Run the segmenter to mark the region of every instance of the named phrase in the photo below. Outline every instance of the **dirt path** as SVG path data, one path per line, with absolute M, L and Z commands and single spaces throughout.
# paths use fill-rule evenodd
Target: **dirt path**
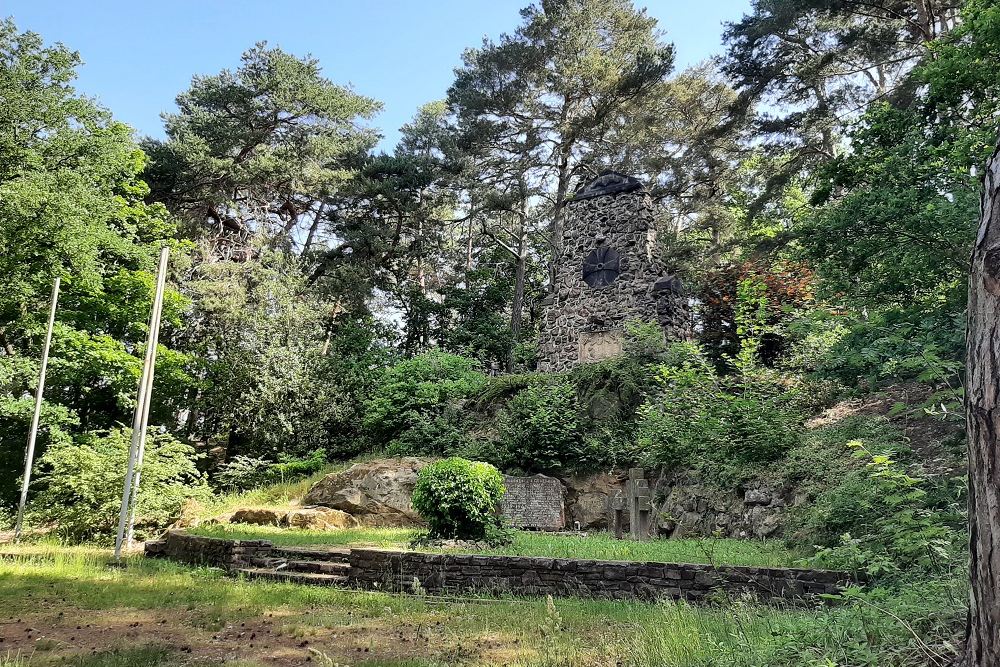
M 138 610 L 130 609 L 88 610 L 68 608 L 58 612 L 48 611 L 0 619 L 0 655 L 32 655 L 32 664 L 58 663 L 67 658 L 95 654 L 115 648 L 167 647 L 183 662 L 218 664 L 239 660 L 268 665 L 289 666 L 313 663 L 345 666 L 371 661 L 387 662 L 429 657 L 446 663 L 508 664 L 533 652 L 516 638 L 490 632 L 473 637 L 457 635 L 438 624 L 419 625 L 383 617 L 355 617 L 348 611 L 328 625 L 322 610 L 315 613 L 269 613 L 241 620 L 219 623 L 197 610 Z

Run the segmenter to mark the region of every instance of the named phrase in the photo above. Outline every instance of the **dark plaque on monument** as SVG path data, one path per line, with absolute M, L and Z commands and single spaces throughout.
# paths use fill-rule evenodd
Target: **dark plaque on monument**
M 565 526 L 565 517 L 563 487 L 558 479 L 539 474 L 528 477 L 504 476 L 504 482 L 507 490 L 500 504 L 501 513 L 513 527 L 541 530 L 562 530 Z
M 621 262 L 620 254 L 615 249 L 608 247 L 598 247 L 587 256 L 583 264 L 582 274 L 584 282 L 592 289 L 609 285 L 615 281 L 619 274 Z

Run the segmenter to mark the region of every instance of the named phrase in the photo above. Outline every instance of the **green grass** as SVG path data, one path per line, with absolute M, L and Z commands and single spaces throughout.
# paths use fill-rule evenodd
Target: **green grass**
M 451 664 L 598 665 L 701 667 L 777 667 L 839 665 L 876 665 L 890 667 L 927 664 L 909 630 L 881 608 L 904 619 L 923 640 L 930 642 L 952 630 L 946 610 L 962 608 L 964 592 L 951 582 L 878 601 L 878 609 L 866 604 L 791 610 L 755 604 L 752 600 L 722 600 L 712 606 L 575 599 L 477 598 L 460 601 L 233 579 L 214 569 L 186 567 L 167 561 L 127 557 L 124 568 L 109 568 L 110 551 L 93 547 L 66 547 L 50 542 L 4 545 L 0 567 L 0 636 L 4 636 L 3 618 L 26 617 L 49 636 L 64 616 L 89 622 L 120 622 L 154 609 L 148 628 L 162 618 L 194 646 L 218 648 L 244 665 L 269 664 L 265 655 L 245 655 L 247 638 L 235 638 L 233 629 L 271 619 L 287 647 L 313 663 L 426 667 Z M 217 657 L 166 654 L 155 636 L 144 635 L 126 645 L 105 647 L 95 655 L 78 656 L 61 649 L 32 653 L 27 658 L 10 655 L 3 666 L 74 664 L 80 666 L 158 664 L 219 665 Z M 363 645 L 370 650 L 344 657 L 345 647 Z M 147 662 L 138 661 L 142 651 L 149 651 Z
M 616 539 L 606 532 L 593 533 L 586 537 L 518 531 L 512 545 L 482 551 L 464 550 L 471 552 L 509 555 L 606 560 L 674 562 L 759 566 L 791 566 L 797 558 L 778 541 L 720 539 L 660 539 L 643 542 Z M 245 525 L 205 525 L 191 530 L 194 534 L 235 539 L 267 539 L 284 546 L 322 545 L 408 549 L 410 542 L 421 532 L 415 529 L 361 528 L 332 531 L 316 531 Z

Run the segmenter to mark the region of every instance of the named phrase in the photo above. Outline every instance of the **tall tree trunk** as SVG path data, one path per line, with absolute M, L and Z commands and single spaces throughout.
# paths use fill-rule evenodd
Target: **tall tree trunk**
M 473 241 L 475 218 L 475 197 L 474 193 L 470 192 L 469 199 L 469 216 L 467 230 L 467 239 L 465 263 L 465 269 L 466 273 L 471 272 L 473 261 Z M 467 285 L 467 276 L 462 284 Z
M 515 278 L 514 291 L 511 308 L 511 327 L 512 341 L 515 346 L 519 339 L 522 326 L 525 285 L 526 261 L 523 237 L 518 247 L 518 254 L 515 259 Z M 506 371 L 513 372 L 513 346 L 508 356 Z
M 568 193 L 570 177 L 569 155 L 570 151 L 569 147 L 563 146 L 560 150 L 558 165 L 557 186 L 551 231 L 550 243 L 552 250 L 552 255 L 550 267 L 550 289 L 555 289 L 555 272 L 559 257 L 562 251 L 562 245 L 564 209 L 564 204 Z
M 324 203 L 320 203 L 313 221 L 308 231 L 304 244 L 302 252 L 303 254 L 307 254 L 309 252 L 320 223 L 324 207 Z
M 1000 664 L 1000 480 L 1000 350 L 996 344 L 1000 339 L 1000 148 L 991 159 L 986 171 L 982 201 L 982 216 L 976 243 L 973 252 L 969 286 L 966 401 L 969 475 L 970 573 L 971 589 L 966 648 L 963 665 L 967 667 L 994 667 Z

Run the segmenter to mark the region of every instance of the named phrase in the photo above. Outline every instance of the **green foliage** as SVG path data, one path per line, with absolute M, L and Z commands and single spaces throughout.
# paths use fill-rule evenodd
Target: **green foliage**
M 486 538 L 490 528 L 498 526 L 497 506 L 505 491 L 503 477 L 495 467 L 486 463 L 468 461 L 457 456 L 427 465 L 419 473 L 412 497 L 413 508 L 428 522 L 430 536 L 437 538 L 478 540 Z
M 460 284 L 446 286 L 442 291 L 444 297 L 440 306 L 438 321 L 440 345 L 444 350 L 476 359 L 485 367 L 502 368 L 511 352 L 514 342 L 506 314 L 512 296 L 511 289 L 513 278 L 509 271 L 498 271 L 486 263 L 483 267 L 466 272 Z
M 150 191 L 139 177 L 146 161 L 127 127 L 72 87 L 80 57 L 60 44 L 46 48 L 40 35 L 18 32 L 11 20 L 1 20 L 0 25 L 0 145 L 0 271 L 0 429 L 0 504 L 9 504 L 22 465 L 30 410 L 28 397 L 34 394 L 53 277 L 62 277 L 37 455 L 82 431 L 114 428 L 116 424 L 130 421 L 153 294 L 156 257 L 161 246 L 171 246 L 173 259 L 183 264 L 187 245 L 172 238 L 175 230 L 162 204 L 145 203 Z M 163 326 L 151 420 L 158 423 L 171 413 L 172 403 L 195 383 L 188 371 L 189 357 L 175 348 L 172 335 L 180 325 L 187 300 L 169 283 L 164 298 Z
M 443 454 L 458 450 L 468 441 L 467 428 L 469 416 L 463 408 L 464 404 L 484 387 L 487 378 L 479 371 L 475 361 L 456 355 L 443 352 L 429 352 L 400 362 L 385 370 L 372 396 L 365 402 L 363 424 L 365 434 L 376 448 L 383 448 L 389 452 L 402 455 Z
M 865 461 L 864 471 L 856 474 L 818 497 L 811 513 L 813 520 L 828 530 L 844 530 L 837 545 L 819 549 L 811 561 L 819 565 L 860 570 L 874 576 L 906 574 L 912 576 L 915 567 L 922 571 L 941 571 L 952 567 L 964 541 L 957 528 L 964 522 L 956 504 L 951 507 L 935 506 L 930 500 L 922 480 L 911 477 L 888 454 L 872 453 L 860 439 L 846 442 L 855 457 Z
M 323 469 L 327 462 L 326 451 L 318 449 L 305 458 L 294 458 L 283 454 L 277 463 L 266 459 L 237 455 L 218 468 L 213 475 L 213 480 L 217 486 L 229 492 L 248 490 L 271 484 L 279 484 L 307 477 Z
M 922 307 L 918 304 L 906 309 L 893 309 L 874 314 L 867 318 L 826 318 L 809 323 L 803 330 L 805 336 L 829 335 L 823 354 L 816 360 L 814 368 L 819 375 L 836 379 L 846 384 L 853 384 L 863 377 L 872 387 L 888 379 L 915 379 L 928 384 L 950 384 L 957 387 L 964 346 L 964 314 L 948 306 L 943 308 L 931 306 Z
M 186 286 L 192 296 L 191 325 L 186 332 L 188 348 L 199 353 L 198 372 L 202 379 L 196 397 L 201 419 L 197 426 L 207 440 L 225 442 L 229 456 L 240 455 L 275 460 L 281 455 L 305 456 L 319 448 L 344 457 L 359 452 L 358 433 L 362 401 L 376 381 L 371 369 L 384 363 L 387 358 L 376 342 L 377 330 L 369 320 L 344 316 L 330 319 L 321 297 L 309 289 L 306 278 L 298 271 L 298 262 L 279 253 L 261 252 L 253 262 L 208 262 Z
M 108 539 L 116 528 L 131 435 L 130 429 L 120 429 L 86 433 L 73 442 L 52 443 L 39 462 L 38 491 L 29 508 L 32 522 L 40 525 L 55 524 L 61 534 L 72 540 Z M 141 536 L 155 533 L 177 518 L 182 505 L 188 498 L 205 499 L 209 491 L 195 464 L 197 458 L 193 449 L 170 436 L 151 430 L 147 437 L 136 516 L 136 530 Z
M 28 434 L 34 407 L 34 399 L 28 397 L 14 399 L 0 394 L 0 508 L 14 507 L 18 499 L 24 466 Z M 77 416 L 63 406 L 43 401 L 36 444 L 36 456 L 55 444 L 69 444 L 72 440 L 72 431 L 80 424 Z
M 766 331 L 768 312 L 767 285 L 752 278 L 745 278 L 737 284 L 735 315 L 736 332 L 740 347 L 733 361 L 740 373 L 749 374 L 759 363 L 759 354 L 763 336 Z
M 657 322 L 630 321 L 625 323 L 622 353 L 628 358 L 644 361 L 655 361 L 663 355 L 667 348 L 667 343 L 663 329 Z
M 499 446 L 505 464 L 526 472 L 557 472 L 577 468 L 586 468 L 588 463 L 584 454 L 580 408 L 574 386 L 565 382 L 530 386 L 517 393 L 507 405 L 499 417 Z
M 696 345 L 686 343 L 672 345 L 673 362 L 659 366 L 656 376 L 661 386 L 659 394 L 642 409 L 639 430 L 639 443 L 648 464 L 673 469 L 687 466 L 700 468 L 721 483 L 737 481 L 747 473 L 747 465 L 776 461 L 797 442 L 802 417 L 794 410 L 793 395 L 747 378 L 735 385 L 729 380 L 719 377 Z

